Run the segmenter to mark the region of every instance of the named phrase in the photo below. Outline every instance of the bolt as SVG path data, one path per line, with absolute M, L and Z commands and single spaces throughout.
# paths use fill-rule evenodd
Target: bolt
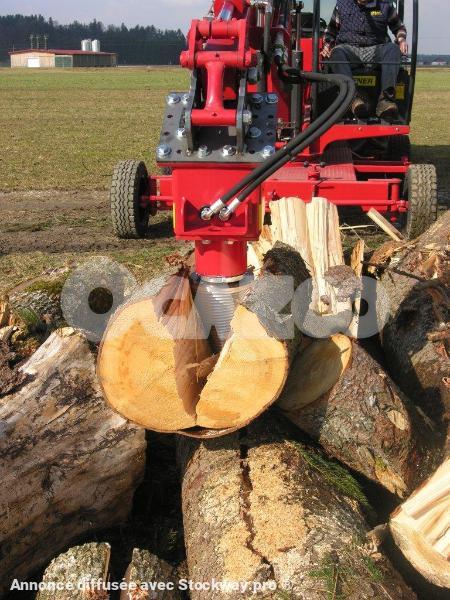
M 167 96 L 167 104 L 172 106 L 173 105 L 178 104 L 181 100 L 181 99 L 179 95 L 175 93 L 172 93 Z
M 198 154 L 199 158 L 204 158 L 210 154 L 210 151 L 208 147 L 209 146 L 203 145 L 201 146 L 200 146 L 198 150 Z
M 251 96 L 251 101 L 253 105 L 258 106 L 259 106 L 262 104 L 263 100 L 263 96 L 260 94 L 253 94 L 252 98 Z
M 251 127 L 249 130 L 249 134 L 248 134 L 251 139 L 256 139 L 260 137 L 262 133 L 260 129 L 256 127 Z
M 179 128 L 177 131 L 176 135 L 178 139 L 182 139 L 182 138 L 186 137 L 186 129 L 184 128 Z
M 183 105 L 187 105 L 189 101 L 189 94 L 184 94 L 182 97 L 182 101 Z
M 244 110 L 243 113 L 243 123 L 247 125 L 252 123 L 253 116 L 251 111 L 249 110 Z
M 268 145 L 263 148 L 262 153 L 261 153 L 263 158 L 268 158 L 274 154 L 275 154 L 275 150 L 274 146 Z
M 229 145 L 225 145 L 223 148 L 223 149 L 222 153 L 224 157 L 230 157 L 235 155 L 236 153 L 236 148 L 233 146 Z
M 269 93 L 271 94 L 267 94 L 266 100 L 267 104 L 277 104 L 278 102 L 278 98 L 277 94 Z
M 170 146 L 166 144 L 161 144 L 157 149 L 157 157 L 160 159 L 166 158 L 171 155 L 172 150 Z

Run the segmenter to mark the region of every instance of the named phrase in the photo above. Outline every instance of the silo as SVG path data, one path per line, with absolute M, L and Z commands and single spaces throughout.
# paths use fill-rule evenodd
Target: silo
M 89 39 L 84 39 L 86 40 L 82 40 L 81 45 L 82 50 L 85 51 L 92 51 L 92 41 Z
M 99 40 L 97 39 L 96 39 L 92 41 L 92 51 L 96 53 L 99 53 L 101 49 L 101 45 Z

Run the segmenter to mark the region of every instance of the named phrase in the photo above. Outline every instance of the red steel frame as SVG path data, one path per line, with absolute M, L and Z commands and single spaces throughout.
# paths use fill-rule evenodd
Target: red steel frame
M 150 202 L 153 214 L 158 210 L 174 209 L 174 228 L 177 238 L 196 241 L 196 271 L 203 276 L 235 277 L 246 270 L 246 242 L 259 239 L 264 211 L 268 210 L 268 202 L 288 196 L 296 196 L 308 203 L 313 196 L 322 195 L 338 206 L 359 206 L 364 212 L 373 207 L 395 220 L 399 214 L 407 211 L 407 201 L 403 196 L 403 180 L 409 166 L 406 156 L 400 163 L 363 160 L 331 166 L 321 166 L 322 155 L 332 142 L 410 134 L 408 126 L 338 124 L 330 128 L 320 139 L 293 162 L 272 176 L 244 202 L 228 222 L 223 222 L 217 217 L 206 223 L 200 216 L 201 208 L 212 203 L 254 168 L 256 164 L 183 163 L 163 164 L 172 168 L 172 176 L 151 176 L 149 183 L 149 192 L 142 199 L 143 204 Z M 215 17 L 224 9 L 232 14 L 231 20 L 194 20 L 188 35 L 188 48 L 181 56 L 181 66 L 190 69 L 197 69 L 202 74 L 205 102 L 203 107 L 192 110 L 192 123 L 195 127 L 236 125 L 236 110 L 224 107 L 224 101 L 236 99 L 237 91 L 233 86 L 236 73 L 256 64 L 257 50 L 261 44 L 262 29 L 256 25 L 256 12 L 248 0 L 215 0 Z M 279 95 L 279 117 L 287 124 L 290 120 L 290 101 L 273 67 L 268 76 L 268 91 Z M 312 39 L 301 39 L 301 46 L 304 58 L 303 70 L 312 70 Z M 303 98 L 304 129 L 308 126 L 310 110 L 310 89 L 306 87 Z M 288 41 L 292 33 L 278 26 L 275 13 L 273 31 L 282 31 Z M 256 86 L 248 85 L 248 92 L 256 92 Z

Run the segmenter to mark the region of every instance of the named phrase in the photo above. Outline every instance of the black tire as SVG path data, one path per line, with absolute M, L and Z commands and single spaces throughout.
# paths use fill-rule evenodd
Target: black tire
M 388 151 L 388 160 L 401 161 L 403 157 L 409 158 L 411 154 L 411 144 L 410 139 L 408 135 L 401 135 L 397 136 L 393 136 L 389 138 Z
M 115 168 L 112 180 L 110 197 L 111 207 L 111 215 L 114 232 L 119 238 L 128 239 L 134 239 L 143 238 L 147 235 L 150 213 L 150 207 L 143 208 L 140 203 L 140 197 L 146 192 L 148 185 L 148 172 L 144 162 L 132 160 L 126 160 L 118 163 Z
M 414 239 L 423 233 L 437 220 L 438 214 L 437 179 L 435 166 L 426 164 L 424 165 L 411 165 L 407 173 L 405 183 L 405 194 L 408 200 L 409 206 L 406 220 L 405 233 L 408 239 Z

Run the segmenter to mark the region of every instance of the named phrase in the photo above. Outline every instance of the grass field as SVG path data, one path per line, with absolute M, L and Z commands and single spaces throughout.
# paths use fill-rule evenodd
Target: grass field
M 161 117 L 166 93 L 173 88 L 186 89 L 189 75 L 180 69 L 109 69 L 111 70 L 67 71 L 53 70 L 34 72 L 27 70 L 2 70 L 0 74 L 0 190 L 52 189 L 100 189 L 107 188 L 113 166 L 121 158 L 144 158 L 152 165 L 155 145 L 160 133 Z
M 94 253 L 108 254 L 126 264 L 144 278 L 160 269 L 166 255 L 179 246 L 170 236 L 169 216 L 160 217 L 155 241 L 119 242 L 112 237 L 108 214 L 107 191 L 114 163 L 123 158 L 145 159 L 150 169 L 155 168 L 154 153 L 159 136 L 166 93 L 172 90 L 187 90 L 189 82 L 188 72 L 177 68 L 139 68 L 103 70 L 45 71 L 0 69 L 0 293 L 28 278 L 38 275 L 44 269 L 78 261 Z M 440 180 L 441 200 L 450 199 L 450 69 L 428 70 L 419 70 L 413 124 L 414 161 L 436 163 Z
M 177 68 L 165 69 L 127 69 L 62 71 L 2 70 L 0 76 L 0 190 L 59 189 L 106 189 L 114 163 L 123 158 L 144 158 L 151 168 L 154 164 L 154 149 L 160 133 L 161 119 L 166 93 L 171 90 L 186 90 L 188 86 L 188 72 Z M 450 161 L 450 69 L 429 70 L 419 70 L 413 125 L 413 142 L 416 147 L 416 159 L 436 163 L 443 179 L 443 185 L 448 188 L 450 175 L 446 166 Z

